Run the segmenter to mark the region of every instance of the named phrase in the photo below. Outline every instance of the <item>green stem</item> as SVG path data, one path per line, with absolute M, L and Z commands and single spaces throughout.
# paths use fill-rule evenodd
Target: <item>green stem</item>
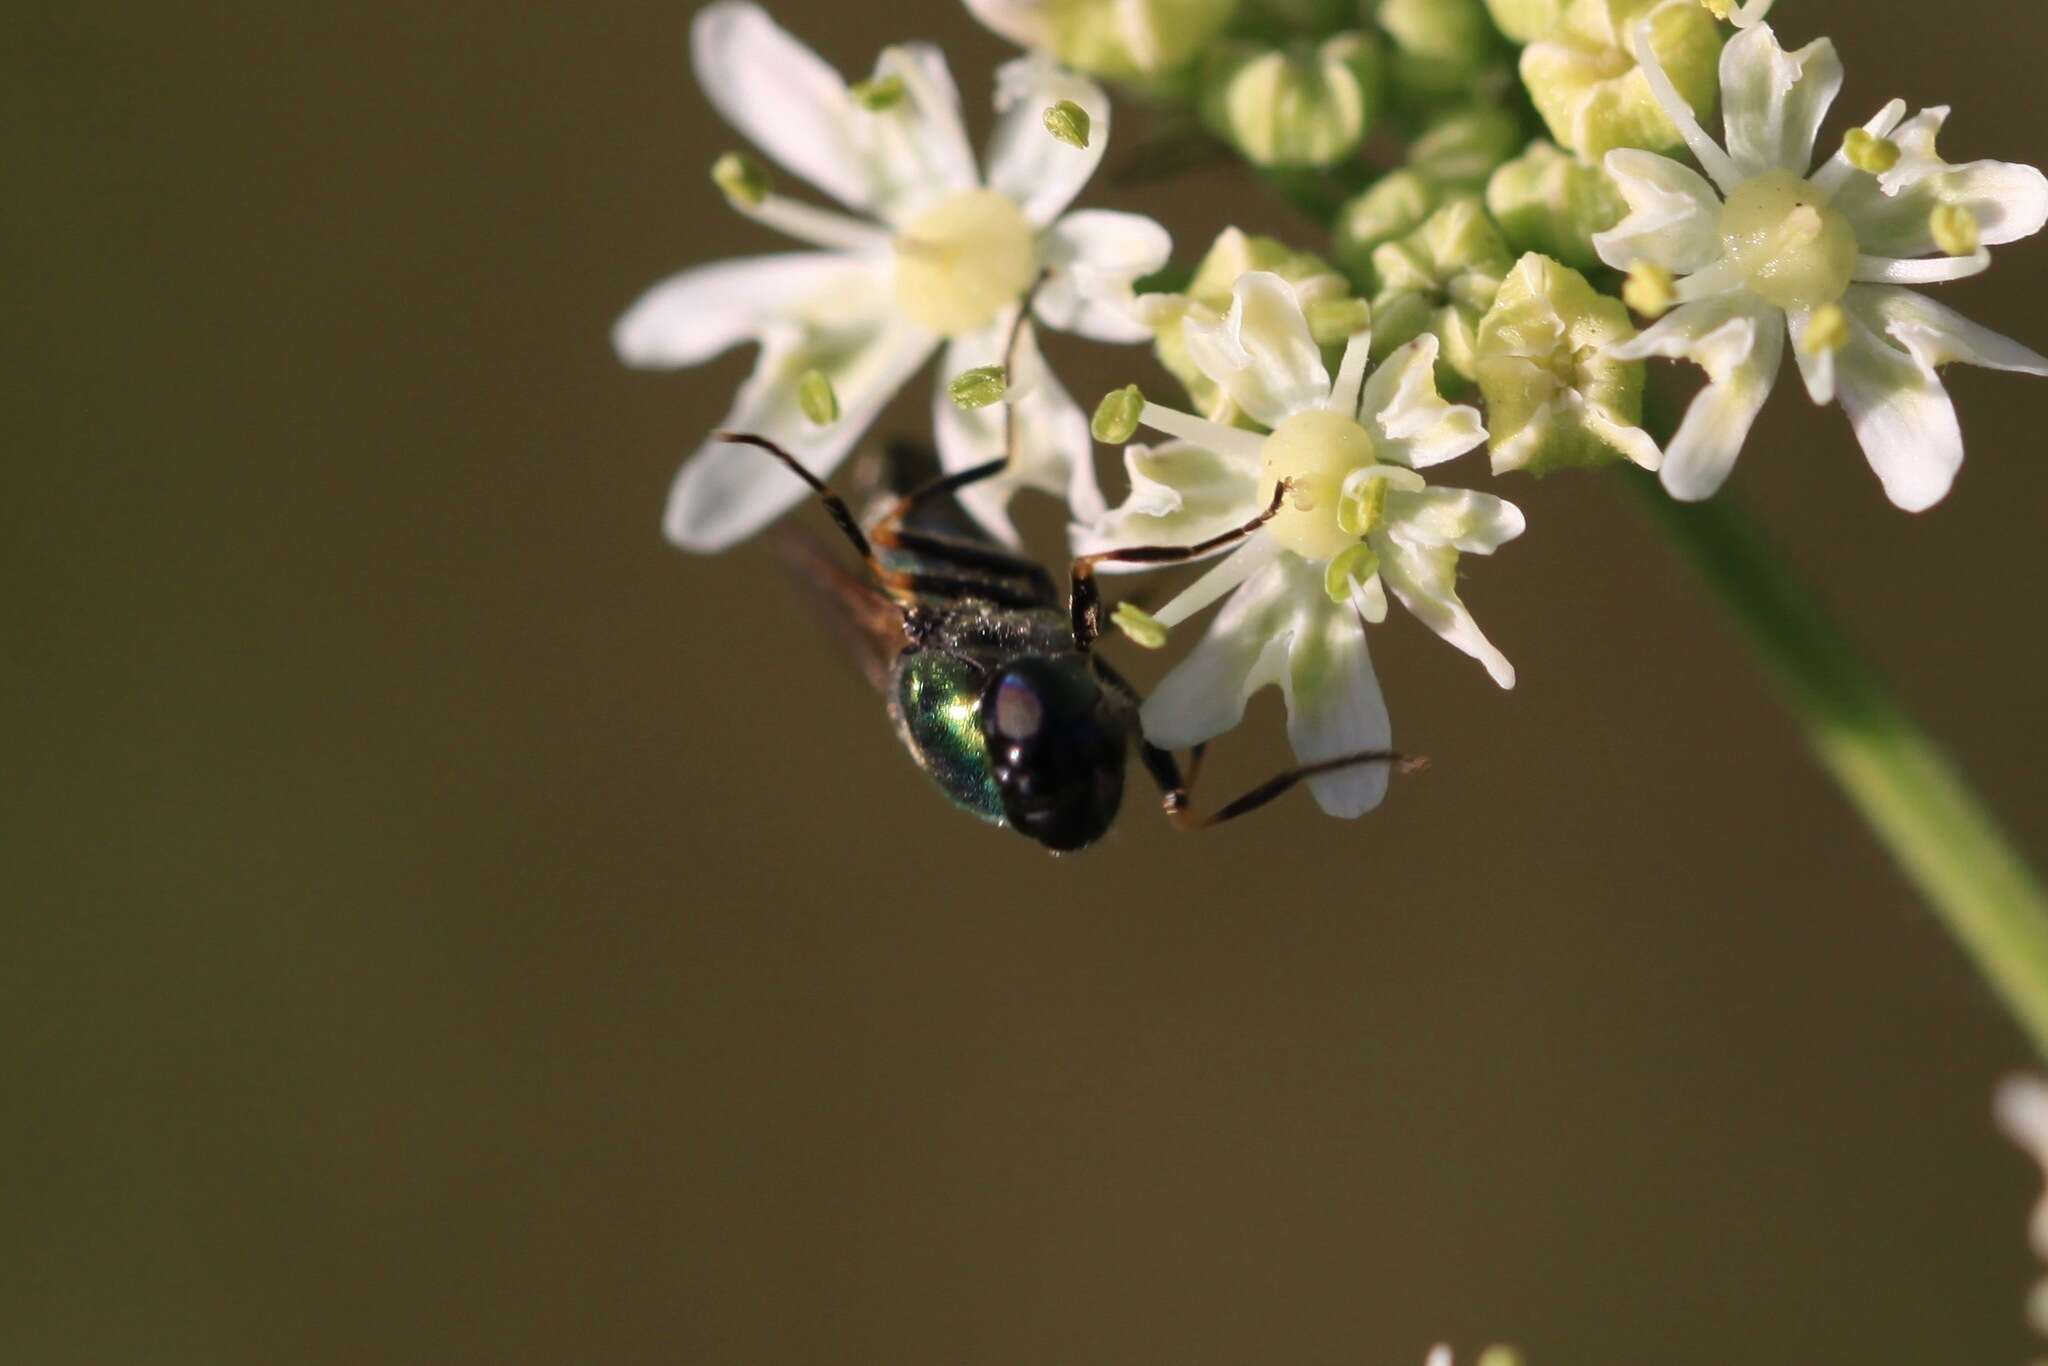
M 2048 894 L 1959 771 L 1896 701 L 1877 673 L 1850 644 L 1819 600 L 1801 584 L 1755 525 L 1723 494 L 1708 503 L 1682 504 L 1666 496 L 1653 480 L 1631 473 L 1625 481 L 1719 600 L 1803 729 L 1814 754 L 1995 989 L 2043 1055 L 2048 1057 Z

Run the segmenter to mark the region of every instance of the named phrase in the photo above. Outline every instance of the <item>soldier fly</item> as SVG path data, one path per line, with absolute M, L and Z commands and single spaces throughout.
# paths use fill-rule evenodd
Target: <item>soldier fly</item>
M 744 433 L 722 432 L 719 439 L 755 447 L 776 458 L 815 492 L 865 567 L 865 576 L 840 565 L 809 539 L 783 536 L 781 543 L 824 620 L 883 697 L 903 745 L 955 805 L 986 821 L 1010 827 L 1057 854 L 1086 848 L 1107 833 L 1121 805 L 1131 744 L 1161 793 L 1165 814 L 1184 830 L 1211 827 L 1255 810 L 1311 776 L 1369 762 L 1421 766 L 1390 751 L 1368 751 L 1287 769 L 1203 818 L 1193 814 L 1189 799 L 1203 750 L 1196 748 L 1185 777 L 1173 754 L 1145 740 L 1138 725 L 1139 692 L 1093 650 L 1101 628 L 1094 566 L 1105 561 L 1161 566 L 1193 560 L 1251 534 L 1278 512 L 1290 489 L 1283 483 L 1264 512 L 1243 526 L 1194 546 L 1144 546 L 1092 554 L 1073 560 L 1067 601 L 1044 566 L 1009 552 L 964 522 L 934 531 L 953 493 L 1004 470 L 1008 457 L 924 481 L 894 500 L 866 530 L 844 498 L 769 439 Z

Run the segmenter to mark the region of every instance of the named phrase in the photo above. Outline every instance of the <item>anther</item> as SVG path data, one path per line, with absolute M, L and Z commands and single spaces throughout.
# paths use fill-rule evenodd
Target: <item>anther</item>
M 1104 395 L 1091 421 L 1091 433 L 1098 442 L 1110 445 L 1119 445 L 1129 442 L 1136 433 L 1146 401 L 1138 385 L 1132 384 Z
M 1047 108 L 1043 115 L 1044 126 L 1051 135 L 1060 141 L 1078 149 L 1088 148 L 1092 127 L 1092 118 L 1085 109 L 1072 100 L 1062 100 Z
M 1893 169 L 1903 155 L 1898 144 L 1890 139 L 1879 137 L 1862 128 L 1853 128 L 1846 134 L 1842 149 L 1845 160 L 1857 169 L 1873 175 L 1881 175 Z
M 884 112 L 895 107 L 903 101 L 906 91 L 904 82 L 900 76 L 892 74 L 854 84 L 849 89 L 849 94 L 856 103 L 869 112 Z
M 1955 257 L 1971 256 L 1979 250 L 1981 243 L 1980 226 L 1975 214 L 1967 206 L 1945 203 L 1937 206 L 1932 212 L 1930 219 L 1930 231 L 1937 246 L 1948 255 Z
M 829 378 L 820 370 L 814 368 L 805 372 L 798 381 L 797 396 L 800 410 L 813 425 L 821 427 L 828 426 L 837 420 L 840 410 L 836 392 Z
M 1135 644 L 1142 648 L 1157 650 L 1167 643 L 1169 628 L 1131 601 L 1120 601 L 1112 615 L 1112 623 Z
M 715 159 L 710 174 L 713 182 L 733 206 L 744 209 L 759 208 L 772 188 L 772 181 L 766 169 L 753 159 L 740 152 L 728 152 Z
M 1829 303 L 1815 309 L 1809 319 L 1800 342 L 1801 347 L 1807 354 L 1817 356 L 1839 352 L 1851 338 L 1848 315 L 1839 303 Z
M 1623 300 L 1637 314 L 1650 319 L 1661 317 L 1676 300 L 1676 287 L 1672 274 L 1662 267 L 1646 262 L 1640 262 L 1630 269 L 1622 291 Z
M 986 407 L 1003 400 L 1007 389 L 1005 369 L 1000 366 L 987 366 L 968 370 L 956 376 L 949 382 L 948 391 L 953 402 L 965 411 Z

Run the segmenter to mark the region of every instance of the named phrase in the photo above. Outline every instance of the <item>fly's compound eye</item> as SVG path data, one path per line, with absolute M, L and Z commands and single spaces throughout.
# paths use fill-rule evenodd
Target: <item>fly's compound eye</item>
M 1125 725 L 1108 705 L 1097 680 L 1081 655 L 1022 658 L 1008 665 L 991 679 L 982 697 L 981 722 L 1008 821 L 1021 832 L 1056 851 L 1076 850 L 1099 839 L 1114 819 L 1122 796 L 1126 746 Z

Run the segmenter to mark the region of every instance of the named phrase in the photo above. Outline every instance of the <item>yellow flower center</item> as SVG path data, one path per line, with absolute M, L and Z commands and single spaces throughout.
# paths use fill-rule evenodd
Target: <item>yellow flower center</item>
M 1037 272 L 1036 234 L 1010 197 L 986 189 L 957 192 L 937 202 L 904 227 L 896 239 L 894 291 L 897 305 L 912 321 L 943 336 L 953 337 L 984 327 L 1029 288 Z
M 1285 419 L 1261 445 L 1260 506 L 1269 505 L 1281 480 L 1291 481 L 1292 491 L 1266 529 L 1285 547 L 1310 560 L 1328 560 L 1358 542 L 1359 532 L 1345 530 L 1340 517 L 1346 479 L 1353 471 L 1374 464 L 1375 446 L 1371 436 L 1358 422 L 1333 411 L 1307 411 Z
M 1779 308 L 1816 308 L 1840 299 L 1852 280 L 1859 249 L 1852 226 L 1842 214 L 1828 207 L 1825 197 L 1806 181 L 1788 171 L 1774 170 L 1745 181 L 1729 195 L 1719 224 L 1726 257 L 1746 275 L 1752 291 Z

